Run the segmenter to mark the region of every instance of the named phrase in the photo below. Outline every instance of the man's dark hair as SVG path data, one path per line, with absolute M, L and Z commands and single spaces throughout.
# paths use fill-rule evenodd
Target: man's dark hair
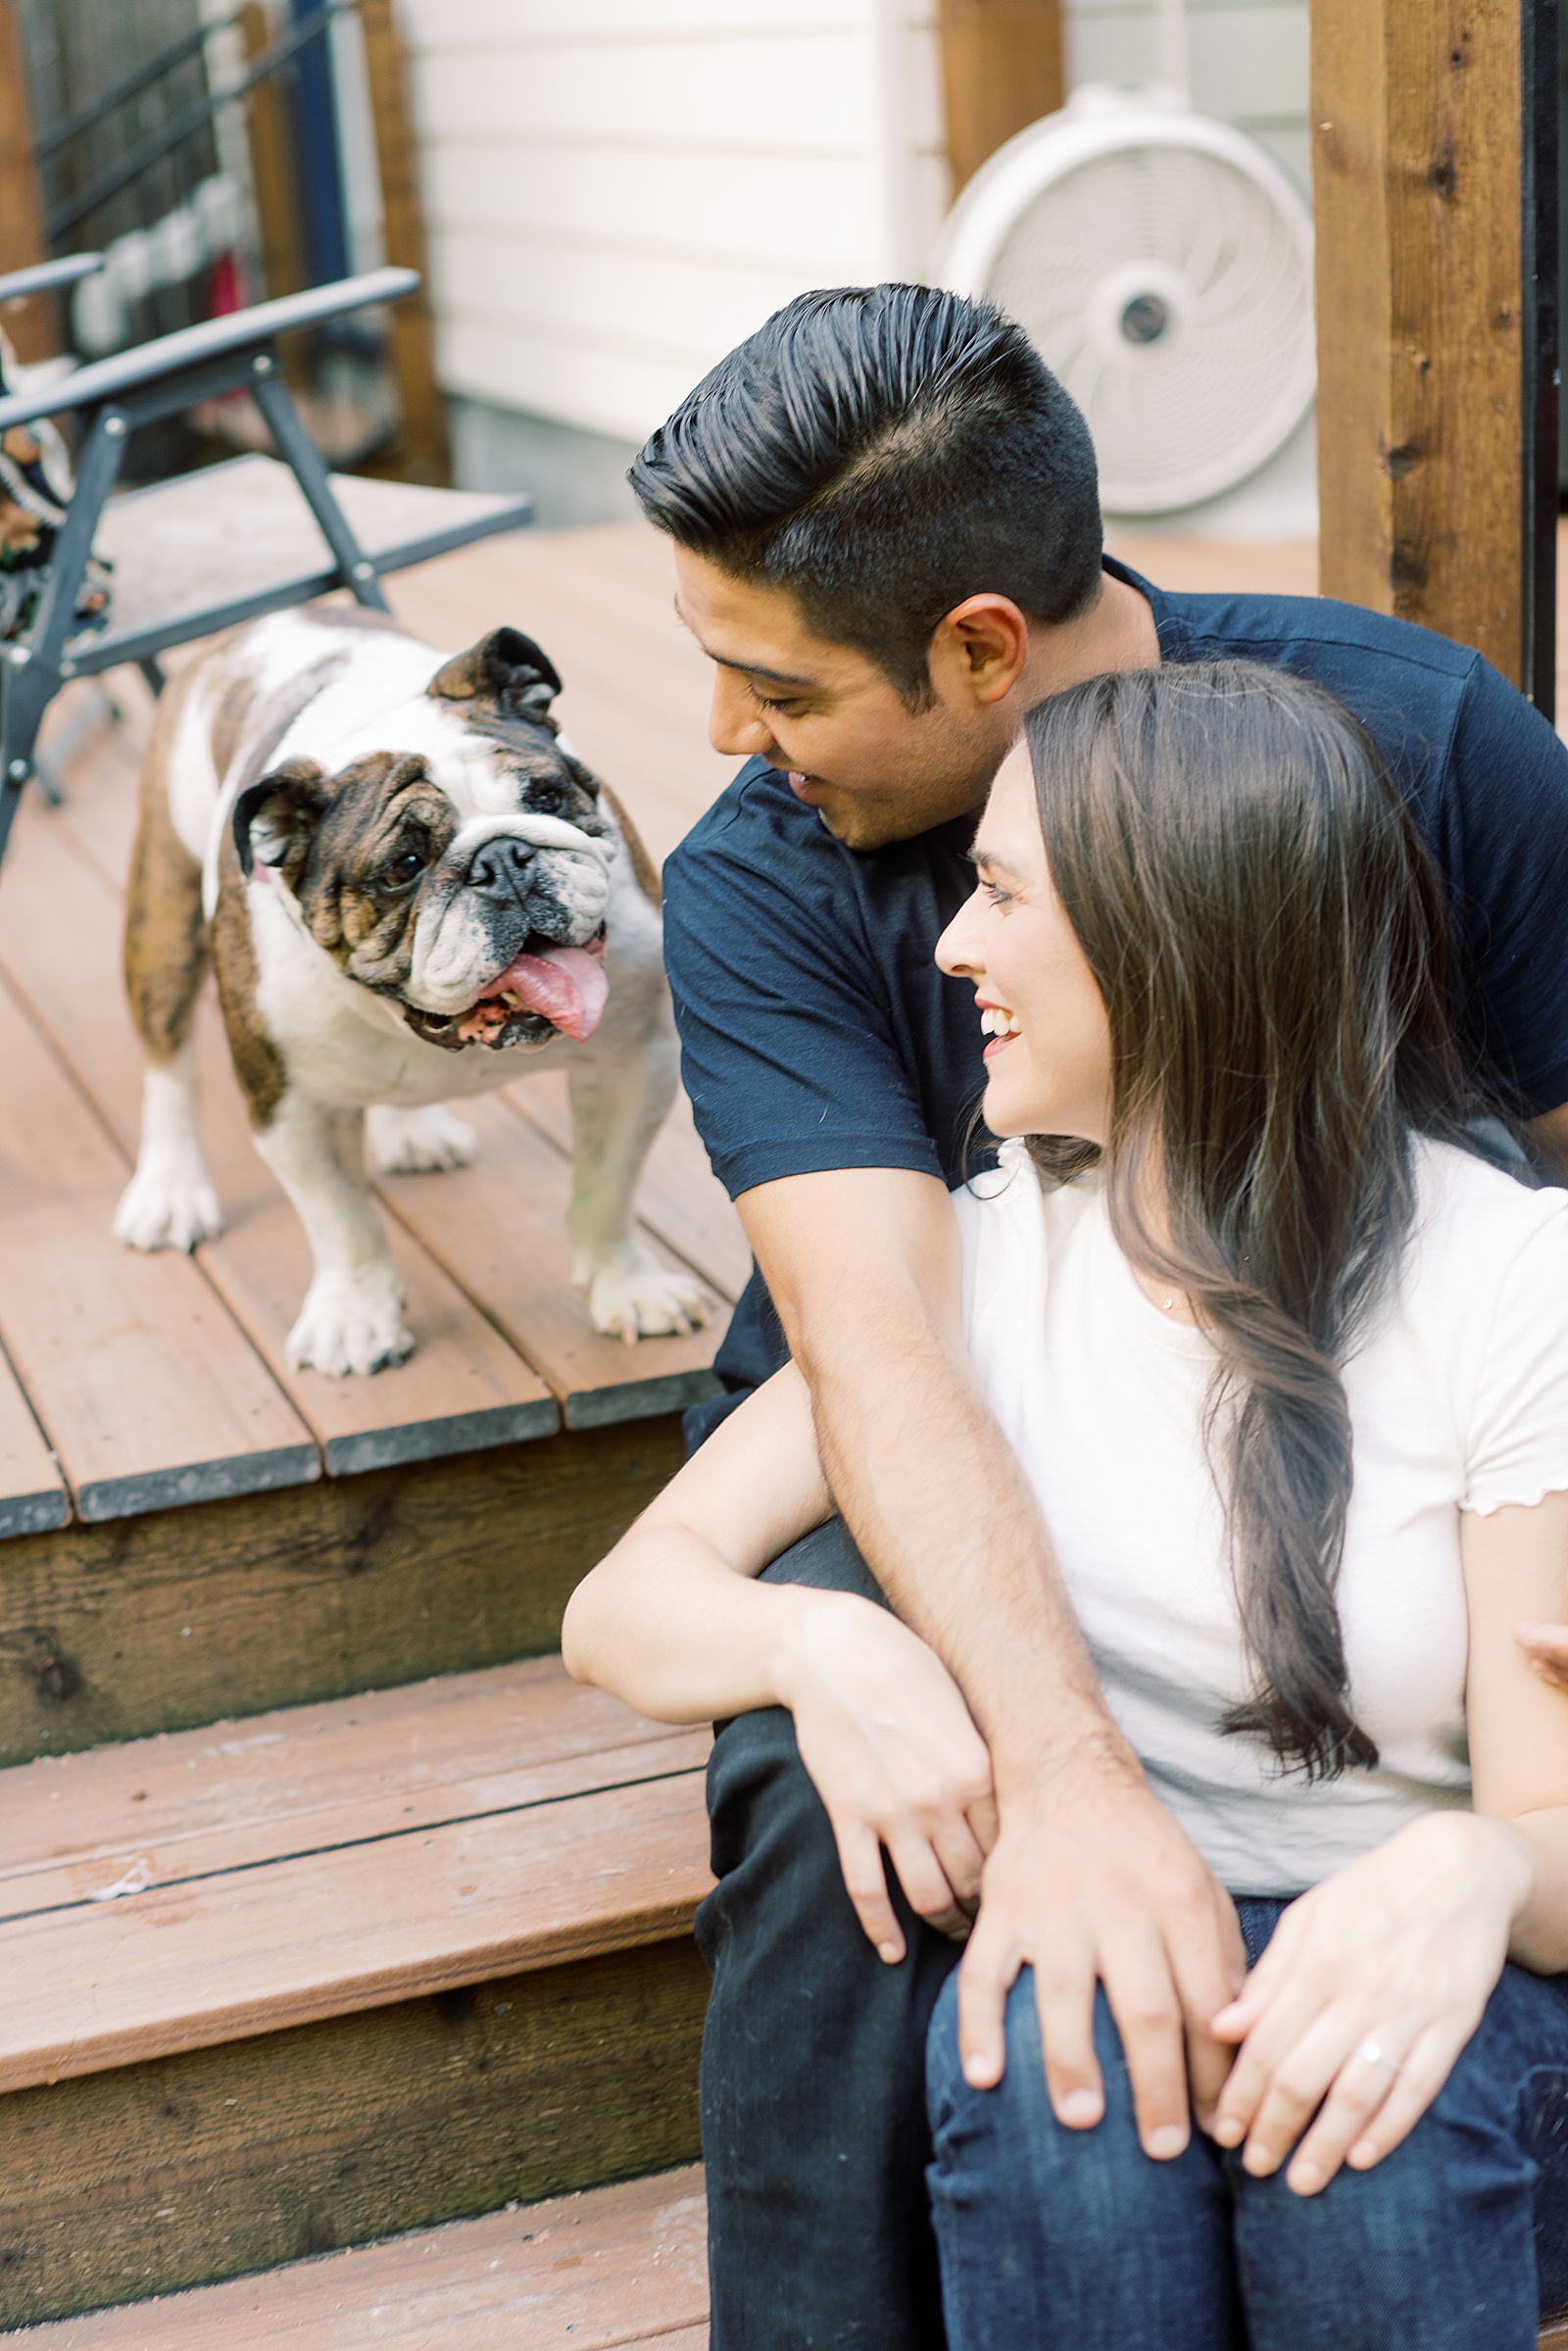
M 919 285 L 891 284 L 806 293 L 789 304 L 716 366 L 647 443 L 627 474 L 647 517 L 678 543 L 739 576 L 791 589 L 816 634 L 861 651 L 880 665 L 912 708 L 929 698 L 928 645 L 943 614 L 983 590 L 1007 595 L 1031 619 L 1060 623 L 1084 611 L 1099 585 L 1102 532 L 1094 450 L 1084 418 L 1018 326 L 989 304 Z

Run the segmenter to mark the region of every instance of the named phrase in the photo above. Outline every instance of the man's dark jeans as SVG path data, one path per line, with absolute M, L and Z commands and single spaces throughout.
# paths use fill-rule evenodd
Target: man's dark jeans
M 913 1918 L 890 1871 L 890 1885 L 909 1949 L 897 1968 L 878 1959 L 846 1894 L 827 1815 L 800 1761 L 790 1715 L 768 1708 L 721 1727 L 709 1770 L 713 1867 L 719 1885 L 698 1911 L 697 1937 L 712 1980 L 703 2051 L 702 2117 L 709 2202 L 713 2351 L 943 2351 L 941 2293 L 924 2173 L 931 2149 L 926 2118 L 924 2053 L 929 2019 L 959 1947 Z M 767 1568 L 767 1580 L 881 1595 L 841 1521 L 832 1519 Z

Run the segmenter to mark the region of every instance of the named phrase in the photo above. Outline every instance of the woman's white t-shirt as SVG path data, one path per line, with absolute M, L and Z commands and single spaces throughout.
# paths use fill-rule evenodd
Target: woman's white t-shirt
M 1354 1718 L 1378 1744 L 1381 1764 L 1315 1785 L 1281 1771 L 1261 1739 L 1219 1733 L 1220 1718 L 1250 1693 L 1222 1509 L 1201 1432 L 1215 1353 L 1201 1331 L 1170 1319 L 1144 1294 L 1112 1238 L 1098 1178 L 1043 1193 L 1021 1142 L 1003 1147 L 1001 1171 L 953 1196 L 962 1234 L 966 1337 L 985 1391 L 1038 1495 L 1069 1595 L 1111 1709 L 1159 1792 L 1224 1885 L 1237 1893 L 1289 1894 L 1315 1883 L 1429 1808 L 1469 1802 L 1464 1705 L 1468 1622 L 1457 1537 L 1459 1511 L 1489 1512 L 1568 1487 L 1568 1192 L 1527 1190 L 1483 1162 L 1445 1145 L 1417 1146 L 1418 1213 L 1397 1285 L 1343 1371 L 1352 1424 L 1354 1481 L 1338 1592 Z

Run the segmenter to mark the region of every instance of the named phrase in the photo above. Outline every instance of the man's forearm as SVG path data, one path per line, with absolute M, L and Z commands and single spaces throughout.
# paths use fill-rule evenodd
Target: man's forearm
M 959 1683 L 992 1752 L 1001 1793 L 1015 1772 L 1034 1774 L 1064 1746 L 1101 1737 L 1110 1752 L 1123 1752 L 1056 1570 L 1036 1499 L 966 1361 L 929 1324 L 894 1331 L 846 1318 L 800 1341 L 796 1356 L 811 1390 L 818 1445 L 833 1494 L 870 1568 L 899 1612 L 934 1648 Z

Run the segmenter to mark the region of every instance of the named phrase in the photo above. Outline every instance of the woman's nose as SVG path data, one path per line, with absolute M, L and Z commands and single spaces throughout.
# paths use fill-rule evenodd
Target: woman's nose
M 742 681 L 721 667 L 715 673 L 710 719 L 710 739 L 713 749 L 724 756 L 766 757 L 775 749 L 771 731 L 749 701 Z
M 977 891 L 942 933 L 935 950 L 935 959 L 940 969 L 950 976 L 979 980 L 983 975 L 985 966 L 982 951 L 973 935 L 973 916 L 977 908 L 979 896 Z

